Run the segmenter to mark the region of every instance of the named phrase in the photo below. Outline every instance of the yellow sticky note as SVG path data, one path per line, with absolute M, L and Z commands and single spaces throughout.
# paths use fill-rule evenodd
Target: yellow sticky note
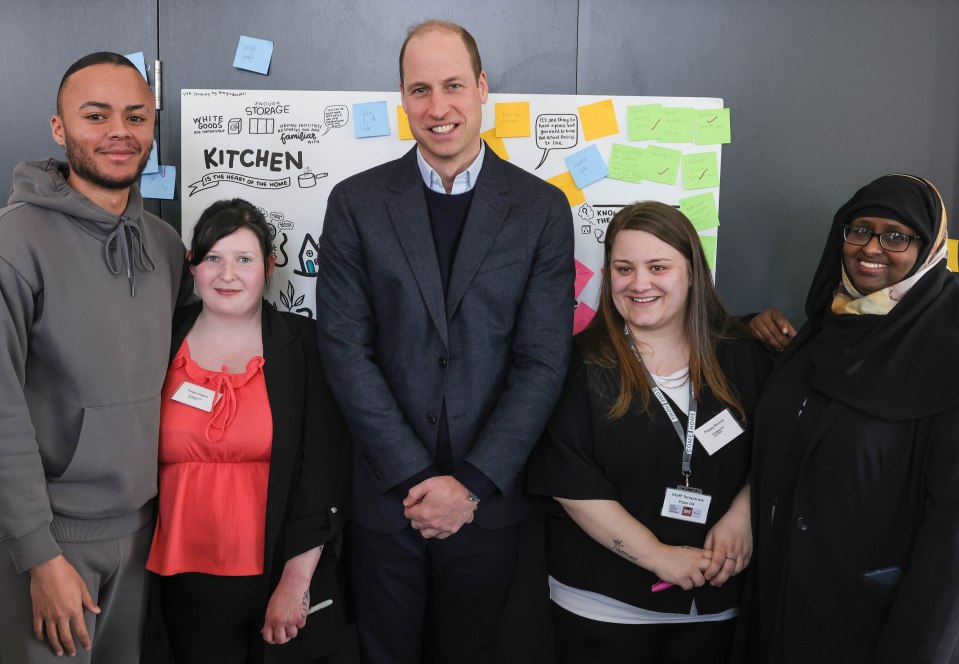
M 585 196 L 582 191 L 576 185 L 571 174 L 568 171 L 548 179 L 546 181 L 556 186 L 562 190 L 569 201 L 571 207 L 575 207 L 583 204 L 586 200 Z
M 619 133 L 619 130 L 612 99 L 608 99 L 579 107 L 578 110 L 585 140 L 589 141 Z
M 508 161 L 510 158 L 507 149 L 503 140 L 496 136 L 496 129 L 494 128 L 480 134 L 492 151 L 502 159 Z
M 397 107 L 397 123 L 399 140 L 414 140 L 410 127 L 407 114 L 401 105 Z
M 948 239 L 948 254 L 947 265 L 949 270 L 953 272 L 959 272 L 959 240 L 953 239 Z
M 531 136 L 530 125 L 530 106 L 528 102 L 495 103 L 495 135 L 500 138 L 513 137 L 527 137 Z

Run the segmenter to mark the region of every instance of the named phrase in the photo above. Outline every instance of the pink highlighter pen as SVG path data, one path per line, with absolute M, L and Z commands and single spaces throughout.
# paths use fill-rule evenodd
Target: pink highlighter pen
M 655 584 L 651 586 L 651 592 L 659 592 L 668 588 L 673 587 L 674 584 L 669 582 L 660 580 Z

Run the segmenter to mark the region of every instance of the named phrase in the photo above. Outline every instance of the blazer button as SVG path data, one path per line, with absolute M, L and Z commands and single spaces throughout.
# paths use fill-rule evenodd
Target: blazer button
M 810 526 L 809 521 L 805 517 L 801 516 L 797 516 L 794 521 L 794 527 L 798 530 L 802 532 L 806 532 Z
M 426 420 L 428 424 L 432 425 L 436 423 L 438 419 L 433 415 L 431 414 L 426 416 Z
M 448 363 L 448 359 L 444 357 L 440 357 L 438 361 L 439 366 L 442 368 L 446 368 Z

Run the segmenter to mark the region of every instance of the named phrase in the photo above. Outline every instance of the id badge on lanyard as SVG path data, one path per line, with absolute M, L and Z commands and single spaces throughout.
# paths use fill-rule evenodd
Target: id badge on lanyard
M 711 496 L 705 494 L 699 489 L 690 486 L 691 462 L 694 449 L 697 407 L 692 380 L 688 380 L 689 398 L 688 423 L 685 431 L 665 396 L 646 367 L 628 327 L 624 324 L 624 333 L 631 349 L 641 366 L 651 390 L 668 417 L 683 446 L 682 465 L 682 475 L 684 479 L 684 485 L 666 488 L 661 516 L 689 522 L 702 524 L 706 522 Z

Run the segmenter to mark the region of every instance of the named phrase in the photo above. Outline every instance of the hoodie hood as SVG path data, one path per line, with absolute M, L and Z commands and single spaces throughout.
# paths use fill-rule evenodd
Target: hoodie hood
M 71 219 L 83 231 L 103 242 L 104 248 L 103 258 L 107 268 L 113 274 L 120 274 L 125 271 L 130 285 L 131 296 L 135 296 L 136 271 L 151 272 L 156 268 L 149 254 L 141 229 L 143 210 L 143 200 L 136 184 L 130 187 L 127 207 L 119 217 L 103 209 L 71 187 L 66 180 L 69 170 L 68 164 L 54 159 L 19 163 L 14 169 L 12 190 L 8 204 L 24 203 L 62 213 Z

